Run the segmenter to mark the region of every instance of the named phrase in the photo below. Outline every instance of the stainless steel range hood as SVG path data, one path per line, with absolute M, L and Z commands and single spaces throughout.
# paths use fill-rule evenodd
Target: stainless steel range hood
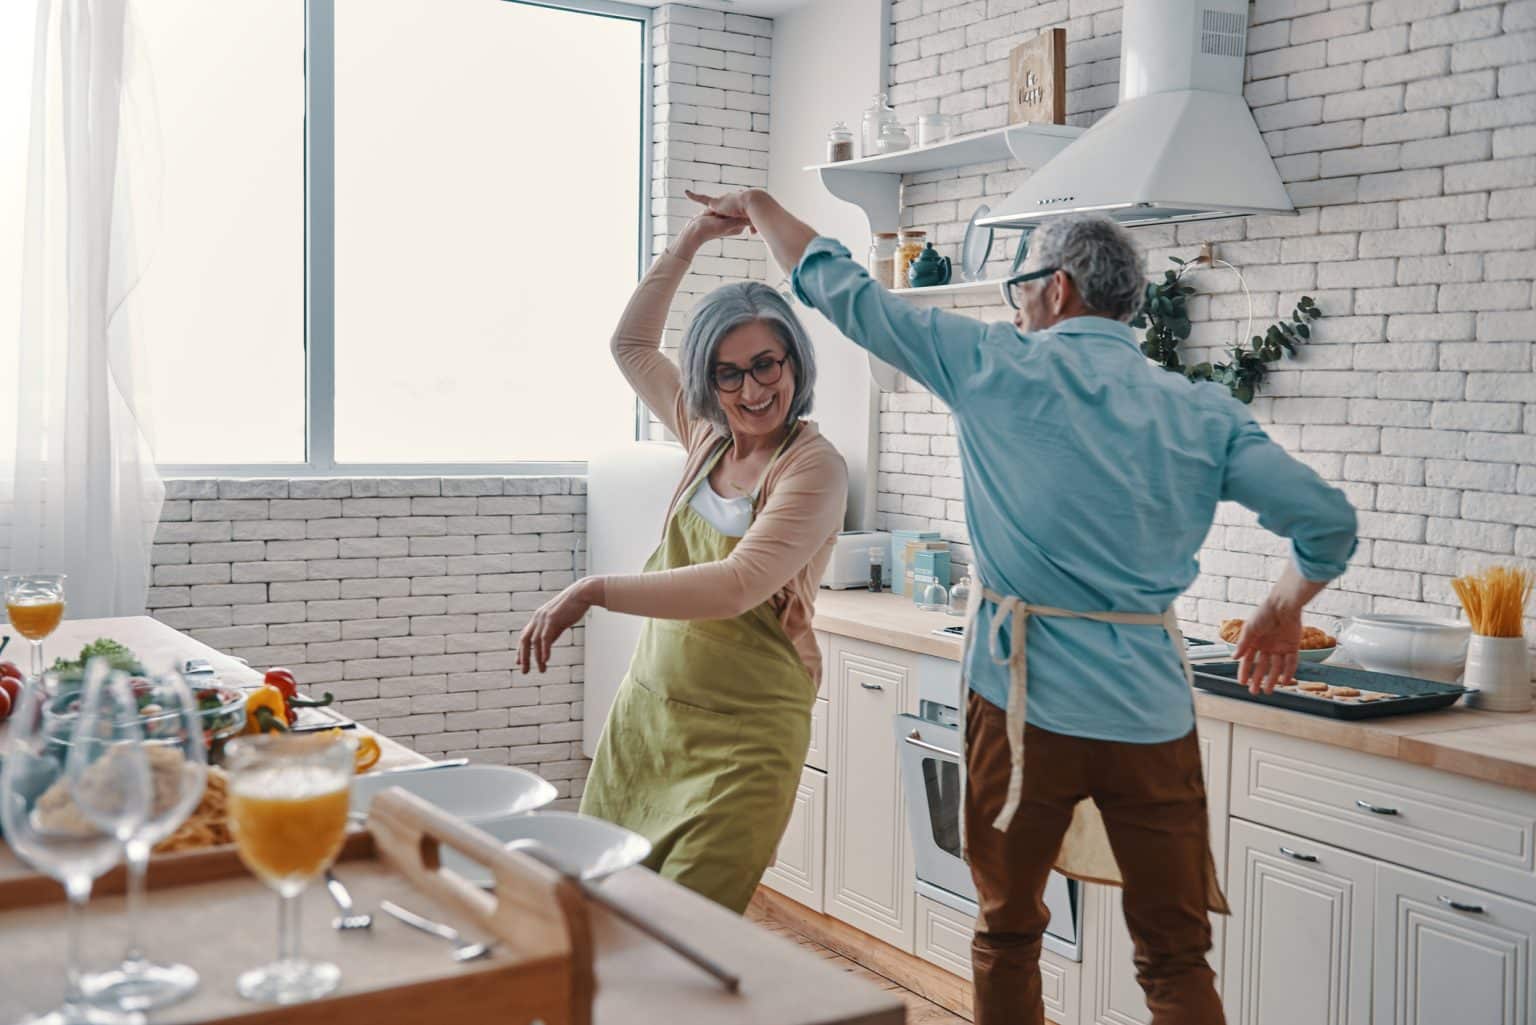
M 980 224 L 997 227 L 1028 227 L 1046 218 L 1068 212 L 1098 211 L 1127 225 L 1159 224 L 1256 214 L 1295 214 L 1294 208 L 1242 94 L 1247 32 L 1247 0 L 1124 0 L 1119 105 L 1038 170 Z

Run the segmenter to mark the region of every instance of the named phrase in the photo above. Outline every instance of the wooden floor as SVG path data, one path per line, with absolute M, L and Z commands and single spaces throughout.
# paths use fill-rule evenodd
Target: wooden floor
M 766 920 L 750 908 L 746 916 L 764 929 L 784 937 L 834 964 L 838 968 L 888 991 L 898 993 L 907 1005 L 907 1025 L 971 1025 L 968 1021 L 903 988 L 896 983 L 863 967 L 827 948 L 804 937 L 778 922 Z

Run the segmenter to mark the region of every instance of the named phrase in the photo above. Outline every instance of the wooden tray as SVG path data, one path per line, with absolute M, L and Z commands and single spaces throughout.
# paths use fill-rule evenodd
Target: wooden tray
M 1385 698 L 1369 701 L 1355 701 L 1314 696 L 1303 692 L 1278 689 L 1269 695 L 1254 695 L 1236 680 L 1238 662 L 1218 662 L 1194 665 L 1195 686 L 1219 695 L 1257 703 L 1281 707 L 1307 714 L 1346 720 L 1360 720 L 1442 709 L 1454 704 L 1465 692 L 1461 686 L 1328 664 L 1299 663 L 1295 672 L 1296 681 L 1314 681 L 1390 695 Z
M 216 1023 L 226 1025 L 363 1025 L 408 1021 L 511 1025 L 590 1025 L 594 991 L 593 948 L 585 903 L 577 888 L 539 863 L 506 849 L 489 836 L 397 788 L 374 799 L 366 832 L 349 835 L 335 869 L 361 909 L 374 911 L 385 897 L 459 929 L 471 938 L 500 940 L 490 957 L 461 965 L 450 960 L 451 945 L 376 912 L 371 930 L 340 932 L 329 927 L 335 910 L 319 880 L 301 898 L 301 955 L 338 964 L 343 979 L 338 990 L 322 1000 L 283 1007 L 254 1004 L 236 994 L 235 979 L 243 970 L 272 960 L 276 953 L 276 894 L 247 872 L 229 848 L 159 857 L 151 861 L 150 894 L 145 902 L 143 934 L 150 956 L 183 961 L 199 971 L 202 985 L 188 1001 L 155 1013 L 155 1023 Z M 0 931 L 7 951 L 0 963 L 0 1021 L 13 1021 L 56 1005 L 62 997 L 65 918 L 62 887 L 50 879 L 33 875 L 0 880 Z M 495 885 L 485 892 L 439 864 L 443 844 L 490 869 Z M 96 898 L 89 913 L 90 931 L 121 913 L 121 898 Z M 94 962 L 121 950 L 90 950 Z

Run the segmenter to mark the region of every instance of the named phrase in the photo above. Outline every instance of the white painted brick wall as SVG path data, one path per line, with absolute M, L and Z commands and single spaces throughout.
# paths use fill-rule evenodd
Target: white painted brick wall
M 1252 409 L 1279 442 L 1345 490 L 1361 511 L 1361 546 L 1349 573 L 1315 605 L 1325 616 L 1400 610 L 1456 615 L 1450 577 L 1490 562 L 1536 556 L 1536 309 L 1536 3 L 1526 0 L 1472 4 L 1449 0 L 1259 0 L 1251 6 L 1246 95 L 1301 215 L 1135 229 L 1152 273 L 1162 273 L 1169 255 L 1192 257 L 1203 239 L 1217 240 L 1221 257 L 1240 266 L 1253 293 L 1255 325 L 1267 324 L 1307 292 L 1328 313 L 1300 358 L 1280 364 Z M 958 115 L 962 132 L 994 127 L 1006 121 L 1007 50 L 1048 27 L 1067 28 L 1068 122 L 1090 125 L 1115 103 L 1119 71 L 1119 0 L 977 0 L 956 4 L 894 0 L 890 97 L 905 119 L 936 109 Z M 952 422 L 938 402 L 908 381 L 881 399 L 878 499 L 881 526 L 937 528 L 969 562 Z M 1180 605 L 1185 617 L 1210 624 L 1249 611 L 1278 571 L 1285 552 L 1243 509 L 1223 508 L 1202 555 L 1203 574 Z M 981 201 L 997 204 L 1028 172 L 1000 163 L 907 178 L 905 224 L 922 227 L 955 259 L 968 216 Z M 1230 272 L 1199 272 L 1187 360 L 1208 358 L 1244 331 L 1248 304 Z M 1011 315 L 990 296 L 941 301 L 989 319 Z M 1014 238 L 1004 238 L 989 269 L 999 276 L 1013 256 Z
M 261 669 L 285 664 L 308 691 L 333 691 L 343 712 L 426 754 L 521 766 L 550 779 L 567 805 L 579 798 L 588 766 L 580 751 L 583 666 L 580 626 L 560 641 L 545 675 L 515 674 L 513 644 L 530 613 L 585 570 L 585 479 L 568 477 L 476 478 L 232 480 L 170 480 L 156 543 L 149 606 L 153 616 Z
M 659 254 L 699 207 L 684 195 L 687 189 L 711 194 L 767 184 L 771 40 L 772 20 L 676 4 L 658 6 L 653 17 L 655 104 L 654 109 L 652 187 L 652 254 Z M 767 250 L 761 240 L 744 237 L 714 241 L 703 247 L 682 284 L 667 323 L 663 348 L 675 354 L 691 309 L 700 297 L 725 282 L 769 278 Z M 652 437 L 662 437 L 661 427 L 652 422 Z

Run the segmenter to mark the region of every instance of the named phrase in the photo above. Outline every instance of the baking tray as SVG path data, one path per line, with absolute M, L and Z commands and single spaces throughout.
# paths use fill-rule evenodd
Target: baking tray
M 1458 685 L 1334 665 L 1301 663 L 1296 667 L 1295 678 L 1298 682 L 1315 681 L 1337 686 L 1390 694 L 1391 697 L 1369 702 L 1354 702 L 1309 696 L 1303 693 L 1277 690 L 1269 695 L 1254 695 L 1237 681 L 1238 663 L 1229 661 L 1195 665 L 1194 686 L 1219 695 L 1319 716 L 1348 720 L 1359 720 L 1443 709 L 1457 703 L 1466 690 Z

